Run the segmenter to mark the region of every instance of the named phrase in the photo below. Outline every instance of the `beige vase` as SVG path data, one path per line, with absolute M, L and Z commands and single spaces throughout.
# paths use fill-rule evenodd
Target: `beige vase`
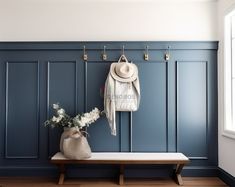
M 64 127 L 64 130 L 62 134 L 61 133 L 60 144 L 60 152 L 64 153 L 63 146 L 64 139 L 68 138 L 69 136 L 78 131 L 77 130 L 75 127 L 70 128 L 66 127 Z
M 60 143 L 60 150 L 64 155 L 66 157 L 70 159 L 80 160 L 82 159 L 86 159 L 91 157 L 91 150 L 86 137 L 79 131 L 80 130 L 74 127 L 73 127 L 71 128 L 64 128 L 64 131 L 61 136 Z

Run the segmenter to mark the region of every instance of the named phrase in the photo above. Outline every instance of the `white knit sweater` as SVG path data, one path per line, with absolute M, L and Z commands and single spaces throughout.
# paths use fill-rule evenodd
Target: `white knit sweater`
M 138 76 L 135 81 L 127 83 L 121 82 L 118 81 L 113 78 L 109 72 L 109 74 L 105 82 L 104 101 L 104 110 L 110 126 L 112 135 L 116 135 L 116 111 L 134 111 L 138 110 L 140 99 L 140 87 L 139 80 Z

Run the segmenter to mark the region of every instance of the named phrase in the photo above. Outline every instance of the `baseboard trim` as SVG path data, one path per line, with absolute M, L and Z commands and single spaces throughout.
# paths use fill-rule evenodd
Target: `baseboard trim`
M 222 169 L 220 168 L 218 168 L 218 177 L 222 180 L 228 185 L 232 187 L 234 187 L 235 185 L 235 177 L 234 177 Z
M 185 166 L 182 172 L 182 176 L 189 177 L 214 177 L 218 176 L 218 167 L 214 166 Z
M 47 166 L 42 167 L 36 166 L 32 167 L 24 166 L 17 166 L 19 167 L 11 166 L 1 166 L 0 169 L 0 175 L 1 177 L 20 176 L 30 177 L 35 176 L 45 176 L 54 177 L 58 175 L 58 173 L 57 168 L 52 166 L 53 167 Z

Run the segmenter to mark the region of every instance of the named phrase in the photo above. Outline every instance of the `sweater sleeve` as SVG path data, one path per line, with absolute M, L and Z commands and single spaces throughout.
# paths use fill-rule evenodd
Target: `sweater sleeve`
M 137 93 L 137 105 L 138 107 L 136 108 L 139 108 L 140 100 L 141 97 L 140 92 L 140 87 L 139 78 L 137 77 L 138 78 L 134 81 L 133 82 L 134 87 Z
M 115 99 L 114 90 L 115 82 L 111 76 L 110 73 L 107 78 L 105 83 L 104 100 L 104 109 L 106 116 L 108 120 L 109 125 L 111 129 L 111 133 L 112 135 L 116 135 L 116 118 L 115 103 Z

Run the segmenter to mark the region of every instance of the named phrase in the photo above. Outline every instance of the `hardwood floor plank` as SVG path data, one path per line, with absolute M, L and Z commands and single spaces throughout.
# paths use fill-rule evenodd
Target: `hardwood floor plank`
M 201 186 L 205 186 L 203 185 L 210 186 L 226 186 L 226 185 L 223 181 L 216 177 L 199 177 L 197 178 L 184 178 L 184 180 L 183 178 L 185 185 Z
M 0 177 L 0 187 L 53 187 L 57 186 L 66 187 L 74 187 L 72 186 L 81 187 L 120 187 L 118 183 L 118 177 L 115 181 L 115 179 L 72 179 L 65 180 L 65 181 L 64 185 L 57 185 L 58 179 L 56 178 L 46 178 L 32 177 L 28 178 L 16 177 Z M 153 187 L 153 186 L 174 187 L 178 186 L 179 187 L 172 179 L 168 178 L 156 178 L 154 179 L 127 179 L 126 178 L 125 183 L 122 187 Z M 217 177 L 183 177 L 184 185 L 184 187 L 226 187 L 227 185 Z

